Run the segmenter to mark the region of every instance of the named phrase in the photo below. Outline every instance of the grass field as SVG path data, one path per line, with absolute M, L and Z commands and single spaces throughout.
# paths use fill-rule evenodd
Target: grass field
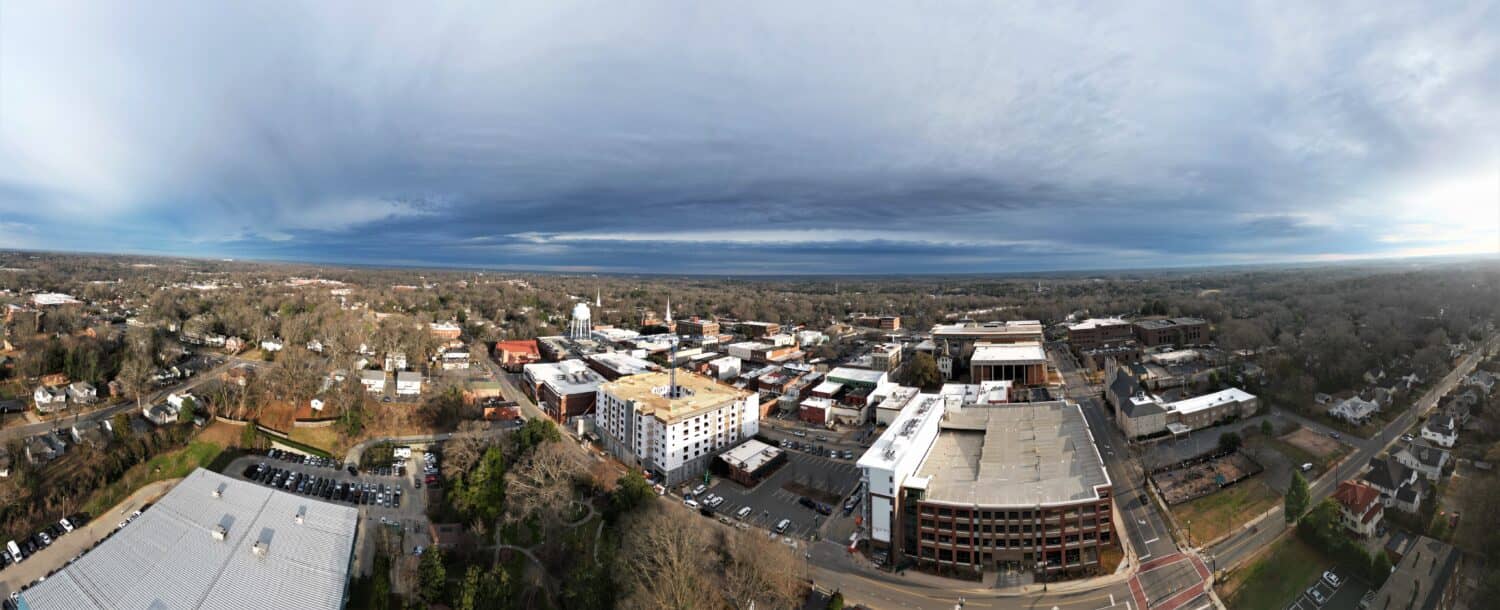
M 1330 562 L 1314 549 L 1292 534 L 1283 538 L 1249 567 L 1230 576 L 1218 590 L 1230 610 L 1280 610 L 1293 600 Z
M 83 508 L 84 512 L 97 515 L 118 503 L 135 490 L 156 481 L 183 477 L 198 467 L 208 467 L 223 450 L 223 445 L 195 439 L 187 447 L 157 456 L 146 462 L 132 467 L 123 476 L 92 495 Z
M 1241 526 L 1272 507 L 1280 500 L 1280 496 L 1263 481 L 1263 477 L 1257 476 L 1220 490 L 1210 495 L 1171 507 L 1174 518 L 1185 527 L 1191 521 L 1191 534 L 1195 543 L 1210 541 Z
M 329 452 L 334 455 L 342 455 L 348 448 L 348 444 L 334 426 L 318 428 L 294 428 L 289 436 L 294 441 Z

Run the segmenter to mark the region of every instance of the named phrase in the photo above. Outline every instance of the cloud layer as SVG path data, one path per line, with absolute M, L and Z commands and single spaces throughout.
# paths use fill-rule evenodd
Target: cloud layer
M 1500 8 L 1493 2 L 1393 7 L 1272 3 L 1222 7 L 1203 4 L 791 3 L 586 3 L 555 1 L 451 4 L 268 3 L 228 6 L 199 3 L 8 3 L 0 12 L 0 246 L 408 264 L 719 273 L 989 271 L 1220 263 L 1500 251 Z

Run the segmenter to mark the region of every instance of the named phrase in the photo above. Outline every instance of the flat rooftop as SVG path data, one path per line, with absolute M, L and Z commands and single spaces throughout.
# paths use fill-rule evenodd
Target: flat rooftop
M 883 371 L 854 367 L 836 367 L 828 372 L 826 377 L 832 381 L 837 381 L 868 384 L 873 385 L 879 383 L 880 379 L 888 374 Z
M 1183 414 L 1189 414 L 1219 406 L 1225 404 L 1252 400 L 1256 397 L 1238 388 L 1230 388 L 1222 391 L 1195 397 L 1167 404 L 1165 408 L 1170 411 L 1176 411 Z
M 1099 498 L 1096 487 L 1111 484 L 1082 412 L 1077 404 L 1056 401 L 999 405 L 974 405 L 949 410 L 940 425 L 940 433 L 915 477 L 927 479 L 925 500 L 960 505 L 995 506 L 1029 506 L 1063 504 Z
M 751 439 L 742 444 L 722 453 L 719 457 L 732 467 L 748 472 L 755 472 L 782 453 L 781 449 L 755 439 Z
M 340 609 L 343 605 L 359 510 L 291 494 L 198 468 L 144 514 L 74 562 L 23 594 L 24 606 L 38 610 L 78 610 L 118 608 L 167 609 L 221 609 L 246 607 Z M 251 550 L 259 542 L 267 549 L 260 555 Z M 214 532 L 222 526 L 225 534 L 221 541 Z
M 589 359 L 621 375 L 632 375 L 657 369 L 656 365 L 647 361 L 622 352 L 589 355 Z
M 976 365 L 995 364 L 1039 364 L 1047 362 L 1045 351 L 1040 343 L 1019 343 L 1000 345 L 977 345 L 969 362 Z
M 1130 323 L 1120 318 L 1091 318 L 1069 326 L 1069 330 L 1089 330 L 1097 328 L 1112 326 L 1121 326 L 1128 325 Z
M 856 463 L 861 468 L 873 468 L 891 470 L 899 463 L 908 451 L 923 450 L 917 446 L 917 439 L 923 436 L 922 430 L 937 424 L 942 417 L 946 407 L 945 398 L 935 394 L 919 394 L 908 401 L 897 416 Z
M 1206 320 L 1198 318 L 1184 317 L 1177 318 L 1155 319 L 1142 320 L 1135 322 L 1136 326 L 1149 329 L 1162 329 L 1176 326 L 1206 324 Z
M 933 338 L 994 338 L 1032 336 L 1041 339 L 1043 332 L 1043 327 L 1040 321 L 1034 320 L 1020 320 L 1016 321 L 978 323 L 970 322 L 963 322 L 952 324 L 940 324 L 933 327 L 932 334 Z
M 547 385 L 560 396 L 564 396 L 594 392 L 604 380 L 602 376 L 590 368 L 582 360 L 565 360 L 553 363 L 537 363 L 527 364 L 522 368 L 528 376 L 540 383 Z
M 668 399 L 667 392 L 670 381 L 669 372 L 651 372 L 621 378 L 601 385 L 599 389 L 622 399 L 634 402 L 641 414 L 654 416 L 659 420 L 669 424 L 720 408 L 727 403 L 748 397 L 752 393 L 721 384 L 709 377 L 686 371 L 678 370 L 676 376 L 676 383 L 679 390 L 679 397 Z

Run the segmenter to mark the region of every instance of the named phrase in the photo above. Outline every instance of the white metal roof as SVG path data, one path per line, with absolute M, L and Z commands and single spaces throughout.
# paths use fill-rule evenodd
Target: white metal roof
M 152 508 L 77 561 L 22 594 L 28 608 L 79 610 L 115 608 L 222 609 L 249 607 L 338 609 L 342 607 L 358 517 L 358 510 L 272 489 L 198 468 Z M 251 552 L 257 541 L 266 544 L 264 555 Z M 222 526 L 226 534 L 221 541 L 213 533 Z
M 1189 414 L 1232 402 L 1240 402 L 1254 400 L 1254 396 L 1242 390 L 1235 388 L 1230 388 L 1219 392 L 1208 394 L 1170 403 L 1164 406 L 1169 410 L 1173 410 L 1185 414 Z
M 530 378 L 551 388 L 558 396 L 592 393 L 605 381 L 602 376 L 590 368 L 582 360 L 566 360 L 553 363 L 534 363 L 524 365 L 523 369 Z
M 987 344 L 977 346 L 970 360 L 971 364 L 1010 363 L 1034 364 L 1046 362 L 1046 354 L 1040 343 L 1020 343 L 1016 344 L 992 345 Z

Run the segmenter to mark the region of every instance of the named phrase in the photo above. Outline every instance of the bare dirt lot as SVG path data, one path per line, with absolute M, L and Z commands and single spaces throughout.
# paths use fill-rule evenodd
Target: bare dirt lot
M 1174 505 L 1212 494 L 1223 487 L 1260 472 L 1262 467 L 1246 455 L 1237 452 L 1232 454 L 1199 462 L 1191 465 L 1158 472 L 1150 477 L 1167 505 Z
M 1307 428 L 1298 428 L 1297 430 L 1279 438 L 1284 442 L 1299 448 L 1319 458 L 1327 458 L 1339 451 L 1340 443 L 1336 440 Z

